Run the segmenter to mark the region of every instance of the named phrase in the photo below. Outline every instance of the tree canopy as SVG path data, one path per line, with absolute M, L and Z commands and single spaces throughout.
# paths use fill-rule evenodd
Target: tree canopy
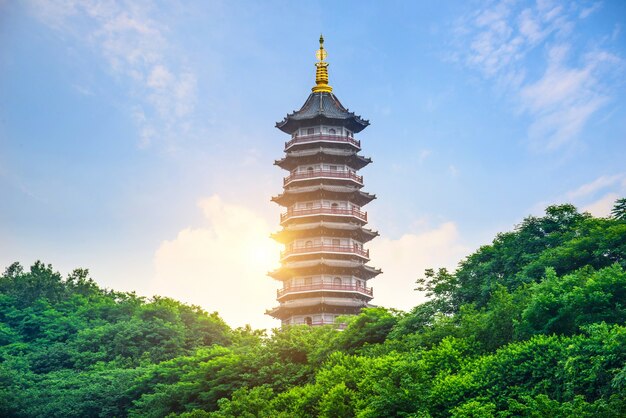
M 31 417 L 312 417 L 598 417 L 626 417 L 626 219 L 621 198 L 610 218 L 596 218 L 569 205 L 548 206 L 543 217 L 528 217 L 512 231 L 498 234 L 495 239 L 461 261 L 457 270 L 429 269 L 417 282 L 418 289 L 428 292 L 430 299 L 407 313 L 378 307 L 366 309 L 358 316 L 341 318 L 346 328 L 294 326 L 267 333 L 247 328 L 230 329 L 218 315 L 163 297 L 146 298 L 100 288 L 82 268 L 64 278 L 51 267 L 38 261 L 27 270 L 18 264 L 10 265 L 0 278 L 0 416 Z

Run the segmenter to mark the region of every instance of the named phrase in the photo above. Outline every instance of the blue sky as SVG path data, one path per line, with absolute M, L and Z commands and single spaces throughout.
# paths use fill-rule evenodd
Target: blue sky
M 407 310 L 424 299 L 411 288 L 426 267 L 455 266 L 460 258 L 551 203 L 570 202 L 599 216 L 606 216 L 616 198 L 626 196 L 625 3 L 621 1 L 359 2 L 140 2 L 50 1 L 0 2 L 0 266 L 40 259 L 66 273 L 77 267 L 88 267 L 97 283 L 110 288 L 168 295 L 221 312 L 231 325 L 277 326 L 262 311 L 274 305 L 277 284 L 263 274 L 278 262 L 278 249 L 267 236 L 278 228 L 279 207 L 268 200 L 280 192 L 284 173 L 272 164 L 283 152 L 284 135 L 273 124 L 302 105 L 314 83 L 314 54 L 320 32 L 326 37 L 331 85 L 343 104 L 373 123 L 360 134 L 364 153 L 375 161 L 363 171 L 367 189 L 379 198 L 367 207 L 371 224 L 382 235 L 371 243 L 372 263 L 386 272 L 374 281 L 375 303 Z

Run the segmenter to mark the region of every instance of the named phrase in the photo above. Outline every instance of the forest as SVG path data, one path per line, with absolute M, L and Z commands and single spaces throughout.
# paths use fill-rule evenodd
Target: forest
M 333 327 L 294 326 L 267 332 L 248 327 L 232 329 L 216 314 L 163 297 L 146 298 L 99 287 L 84 268 L 63 277 L 49 265 L 37 261 L 28 270 L 15 262 L 0 276 L 0 417 L 473 417 L 626 417 L 626 199 L 619 199 L 610 217 L 597 218 L 568 204 L 549 206 L 543 216 L 529 216 L 511 231 L 500 234 L 461 261 L 455 271 L 435 268 L 415 273 L 416 289 L 427 292 L 429 300 L 407 313 L 380 307 L 365 309 L 359 316 L 339 318 L 346 326 L 342 332 Z

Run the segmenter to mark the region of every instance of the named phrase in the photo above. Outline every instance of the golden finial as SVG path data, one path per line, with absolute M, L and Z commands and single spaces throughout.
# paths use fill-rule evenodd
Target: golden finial
M 328 69 L 327 71 L 328 64 L 324 61 L 327 57 L 327 53 L 323 46 L 324 42 L 324 39 L 322 35 L 319 36 L 320 47 L 316 54 L 318 61 L 315 65 L 316 65 L 316 85 L 312 89 L 313 92 L 332 92 L 332 87 L 328 83 Z

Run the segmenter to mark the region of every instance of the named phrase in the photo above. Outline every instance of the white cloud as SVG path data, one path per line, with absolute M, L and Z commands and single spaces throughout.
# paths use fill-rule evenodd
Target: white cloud
M 553 150 L 575 140 L 583 130 L 593 115 L 608 103 L 616 90 L 611 88 L 612 78 L 605 75 L 623 71 L 623 60 L 601 48 L 601 42 L 596 42 L 592 48 L 572 48 L 581 41 L 573 42 L 574 25 L 600 7 L 597 3 L 586 9 L 577 3 L 570 3 L 566 8 L 556 2 L 540 1 L 533 5 L 516 3 L 511 1 L 497 1 L 458 21 L 454 29 L 455 39 L 455 51 L 450 55 L 458 62 L 478 71 L 512 99 L 522 112 L 529 116 L 528 137 L 530 144 L 538 150 Z M 545 61 L 535 61 L 539 47 L 545 50 Z M 546 69 L 537 73 L 536 62 Z M 621 77 L 615 77 L 619 84 Z
M 581 11 L 579 15 L 581 19 L 585 19 L 596 11 L 601 8 L 602 4 L 601 2 L 595 2 L 590 6 L 581 10 Z
M 151 290 L 156 294 L 166 295 L 190 303 L 197 304 L 210 311 L 217 311 L 232 326 L 240 326 L 248 323 L 257 328 L 269 328 L 279 326 L 279 322 L 263 314 L 267 310 L 275 305 L 277 282 L 267 276 L 267 272 L 276 267 L 279 259 L 279 246 L 269 238 L 271 230 L 267 222 L 246 207 L 225 203 L 218 195 L 199 201 L 207 224 L 200 227 L 191 227 L 181 230 L 173 240 L 163 241 L 154 255 L 155 277 Z
M 620 173 L 612 175 L 603 175 L 587 183 L 581 185 L 556 197 L 550 202 L 540 202 L 533 206 L 531 212 L 541 216 L 548 205 L 567 202 L 575 205 L 582 211 L 586 211 L 597 217 L 605 217 L 609 215 L 615 201 L 619 198 L 626 197 L 626 173 Z
M 535 145 L 539 144 L 548 149 L 553 149 L 576 137 L 591 116 L 608 101 L 608 96 L 598 78 L 597 70 L 602 64 L 619 61 L 616 57 L 605 52 L 598 52 L 587 56 L 585 62 L 577 67 L 568 66 L 565 61 L 570 52 L 570 46 L 566 44 L 559 44 L 548 48 L 547 69 L 541 78 L 522 87 L 519 93 L 523 109 L 534 116 L 535 120 L 529 128 L 529 137 Z
M 460 238 L 456 225 L 452 222 L 446 222 L 431 230 L 416 234 L 406 234 L 395 240 L 380 237 L 373 240 L 369 246 L 372 258 L 371 265 L 382 269 L 384 273 L 373 280 L 374 294 L 373 304 L 407 310 L 425 301 L 425 295 L 413 290 L 416 286 L 415 281 L 424 274 L 425 268 L 435 268 L 444 267 L 454 270 L 460 260 L 468 254 L 470 249 L 460 244 Z
M 569 46 L 562 44 L 551 47 L 548 51 L 548 63 L 547 69 L 542 78 L 523 87 L 521 91 L 521 95 L 528 107 L 534 111 L 539 111 L 564 102 L 570 102 L 574 93 L 586 87 L 589 79 L 590 72 L 590 68 L 573 69 L 564 67 L 563 63 L 569 51 Z
M 589 212 L 593 215 L 597 217 L 608 217 L 611 213 L 611 211 L 615 204 L 615 201 L 621 197 L 623 197 L 615 193 L 608 193 L 599 199 L 583 207 L 582 210 Z
M 590 182 L 582 185 L 576 189 L 565 194 L 568 200 L 578 200 L 594 194 L 599 191 L 615 185 L 619 186 L 620 182 L 626 180 L 626 174 L 621 173 L 615 175 L 605 176 L 607 175 L 601 176 Z
M 73 84 L 72 87 L 79 93 L 84 96 L 91 96 L 94 94 L 92 90 L 89 88 L 82 85 L 77 84 Z
M 184 58 L 167 37 L 169 33 L 166 22 L 155 19 L 148 3 L 123 3 L 110 1 L 68 0 L 30 0 L 31 10 L 40 21 L 63 36 L 71 36 L 79 42 L 84 42 L 104 59 L 115 76 L 123 76 L 119 81 L 130 85 L 129 98 L 133 112 L 133 119 L 138 127 L 140 147 L 149 146 L 155 139 L 175 141 L 190 123 L 186 117 L 192 112 L 196 103 L 196 76 L 186 64 Z
M 421 164 L 429 157 L 432 155 L 432 151 L 428 149 L 424 149 L 420 151 L 418 157 L 418 163 Z
M 162 65 L 155 65 L 152 69 L 148 77 L 147 84 L 150 87 L 157 89 L 165 88 L 170 85 L 173 79 L 172 75 L 168 69 Z
M 579 204 L 583 211 L 589 211 L 593 216 L 604 217 L 609 216 L 616 200 L 626 196 L 626 172 L 608 176 L 601 176 L 590 182 L 582 185 L 576 189 L 567 193 L 566 196 Z
M 520 15 L 518 20 L 519 28 L 520 33 L 527 39 L 531 42 L 538 42 L 545 36 L 545 32 L 541 28 L 540 24 L 535 17 L 530 9 L 525 9 Z

